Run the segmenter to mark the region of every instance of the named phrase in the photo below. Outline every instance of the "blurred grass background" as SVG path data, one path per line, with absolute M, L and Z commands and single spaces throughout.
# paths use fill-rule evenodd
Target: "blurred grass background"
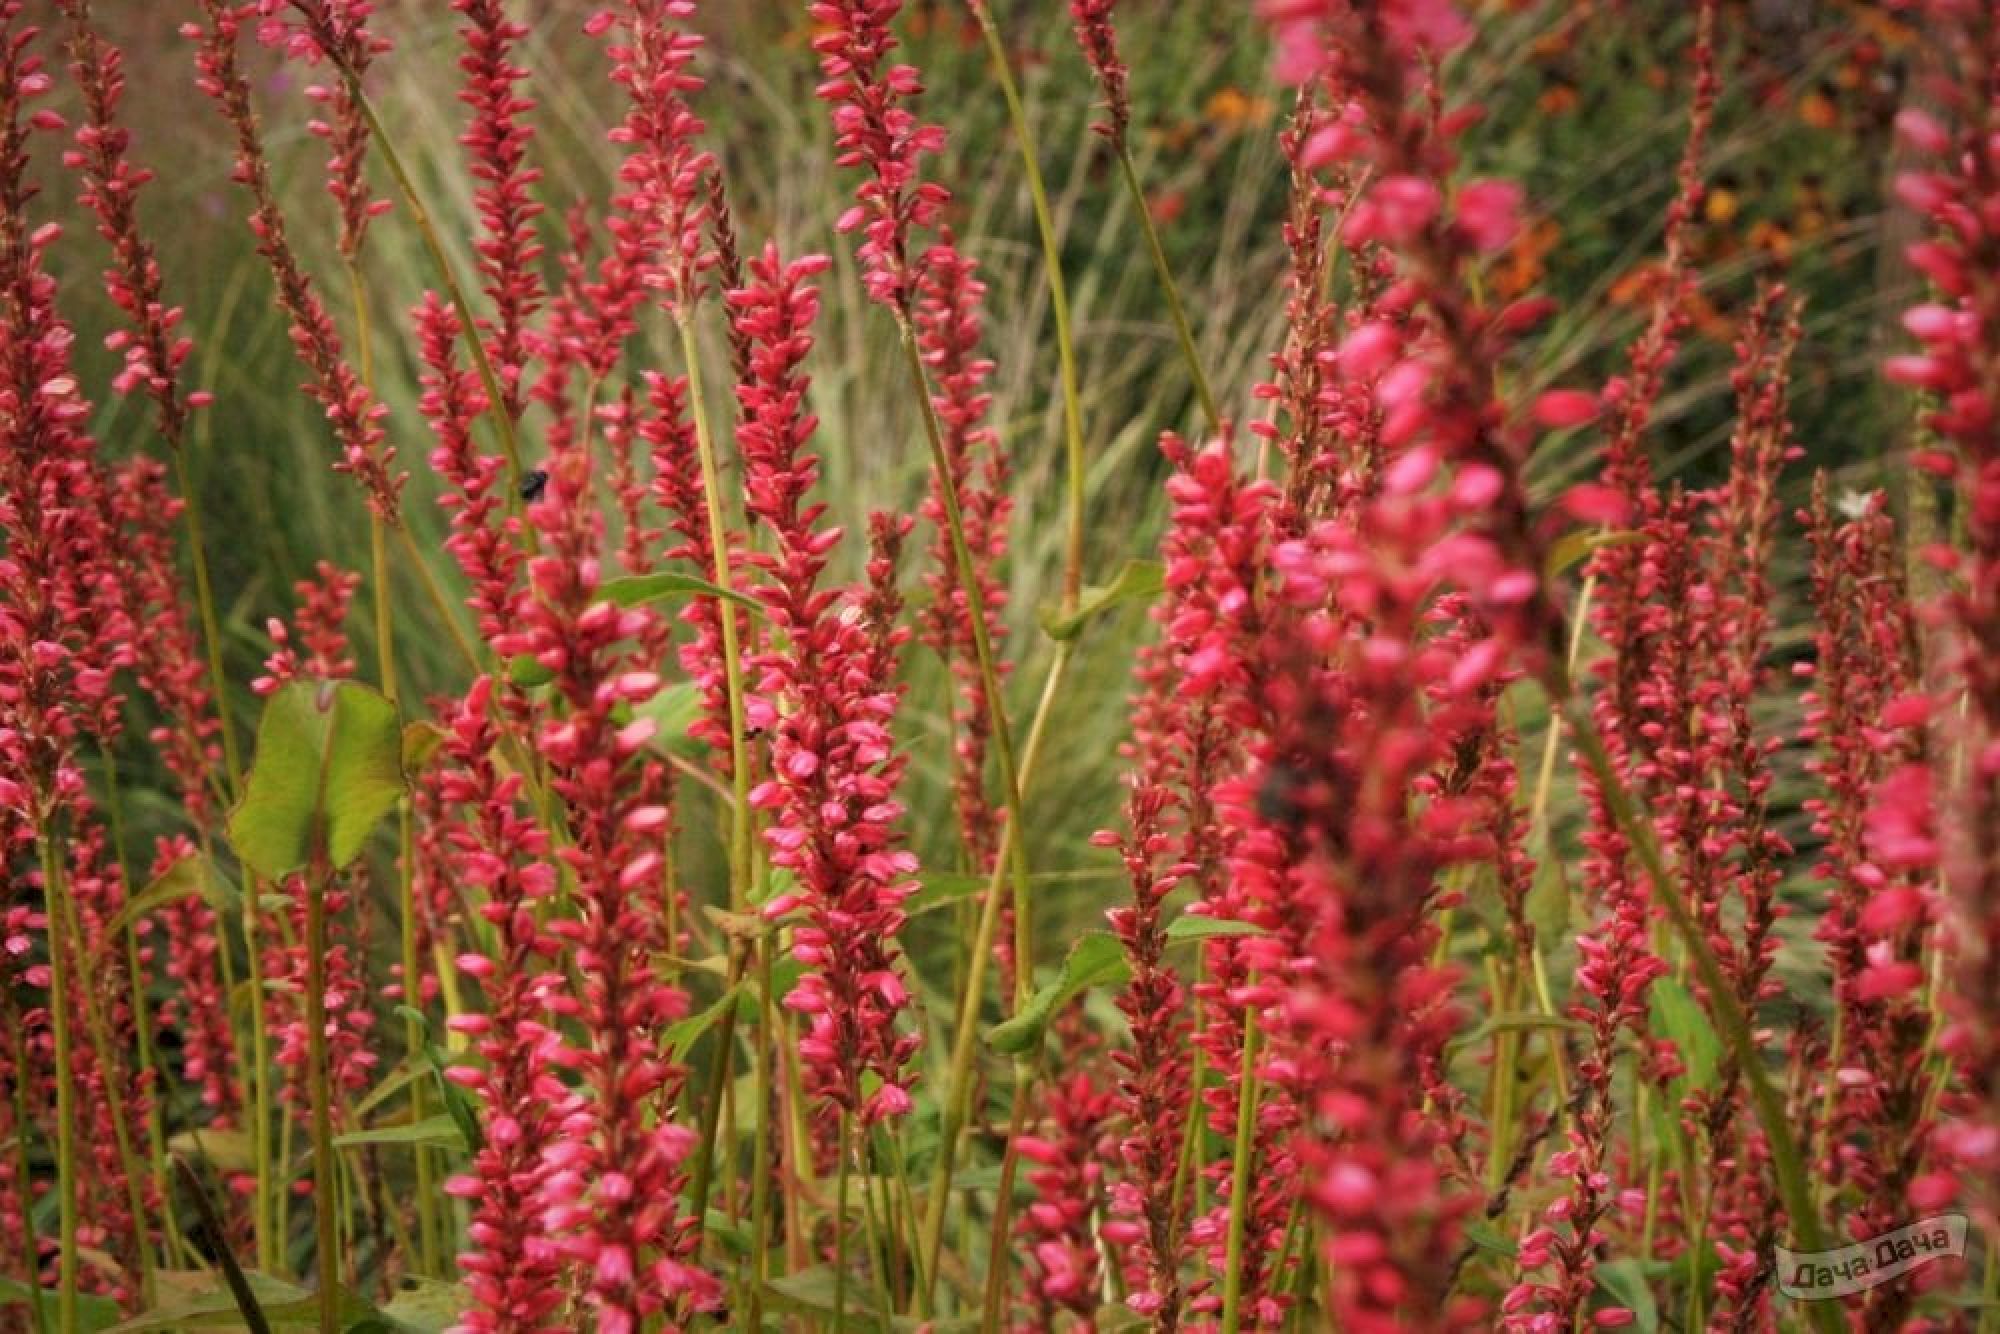
M 1705 276 L 1702 310 L 1660 412 L 1652 444 L 1666 474 L 1703 483 L 1726 461 L 1731 326 L 1758 277 L 1779 273 L 1809 300 L 1793 409 L 1810 461 L 1789 474 L 1797 498 L 1814 466 L 1836 467 L 1850 487 L 1883 485 L 1905 416 L 1871 373 L 1907 284 L 1885 243 L 1890 118 L 1903 99 L 1913 36 L 1865 4 L 1816 0 L 1736 0 L 1723 6 L 1724 94 L 1695 245 Z M 196 91 L 178 5 L 100 5 L 102 23 L 127 52 L 136 155 L 160 173 L 141 206 L 197 345 L 191 376 L 218 400 L 200 419 L 195 470 L 211 526 L 232 680 L 247 681 L 266 650 L 265 618 L 290 611 L 290 585 L 322 559 L 365 570 L 368 526 L 357 490 L 330 472 L 327 430 L 306 398 L 262 264 L 251 250 L 222 125 Z M 1691 8 L 1673 0 L 1479 4 L 1481 33 L 1449 78 L 1488 109 L 1467 143 L 1469 170 L 1521 179 L 1536 216 L 1486 279 L 1502 294 L 1546 290 L 1562 309 L 1509 393 L 1559 381 L 1587 386 L 1616 371 L 1640 319 L 1685 122 Z M 707 5 L 706 89 L 694 99 L 726 173 L 744 246 L 835 254 L 813 371 L 827 499 L 852 532 L 870 508 L 913 510 L 924 487 L 926 459 L 886 318 L 860 296 L 847 241 L 830 230 L 854 183 L 834 167 L 803 3 Z M 1284 167 L 1274 137 L 1289 108 L 1248 5 L 1128 0 L 1119 27 L 1133 75 L 1136 153 L 1214 383 L 1239 421 L 1282 329 Z M 1158 433 L 1195 428 L 1195 408 L 1114 163 L 1090 129 L 1095 91 L 1069 37 L 1066 5 L 998 3 L 1052 190 L 1074 302 L 1090 461 L 1088 572 L 1096 578 L 1153 549 L 1161 511 Z M 940 175 L 956 193 L 950 222 L 988 281 L 987 348 L 997 362 L 992 413 L 1013 461 L 1017 507 L 1008 569 L 1013 717 L 1026 718 L 1050 648 L 1034 620 L 1060 579 L 1060 409 L 1046 291 L 1019 159 L 975 29 L 958 4 L 914 3 L 901 21 L 905 57 L 925 71 L 927 112 L 952 134 Z M 1116 762 L 1131 658 L 1147 627 L 1136 606 L 1090 629 L 1031 793 L 1031 860 L 1039 870 L 1085 864 L 1084 834 L 1117 819 Z M 456 16 L 435 0 L 383 3 L 377 25 L 397 43 L 371 74 L 371 91 L 437 215 L 459 274 L 469 276 L 473 210 L 460 156 Z M 605 198 L 614 157 L 602 134 L 624 111 L 577 5 L 543 0 L 519 7 L 535 28 L 527 50 L 551 251 L 570 203 Z M 409 521 L 451 588 L 403 313 L 437 280 L 400 205 L 372 227 L 364 260 L 375 322 L 375 377 L 410 484 Z M 303 89 L 252 50 L 259 98 L 294 234 L 351 334 Z M 946 679 L 925 650 L 912 646 L 902 733 L 914 756 L 911 830 L 927 864 L 953 865 Z M 417 580 L 406 570 L 397 589 L 402 667 L 413 703 L 463 678 Z M 114 324 L 96 281 L 98 250 L 69 246 L 64 287 L 92 386 L 105 385 L 113 364 L 100 339 Z M 1534 460 L 1532 478 L 1545 497 L 1592 467 L 1588 433 L 1560 439 Z M 105 395 L 96 428 L 113 452 L 157 448 L 144 413 Z M 663 317 L 630 356 L 631 369 L 678 364 Z M 1781 624 L 1801 625 L 1797 542 L 1783 556 Z M 79 230 L 68 186 L 44 165 L 47 208 Z M 134 835 L 172 824 L 164 802 L 137 796 Z M 367 615 L 351 624 L 360 662 L 374 657 Z M 712 304 L 703 313 L 721 385 L 720 325 Z M 239 690 L 230 704 L 246 736 L 253 702 Z M 904 580 L 918 597 L 921 533 Z M 1077 923 L 1099 911 L 1080 896 L 1068 906 Z M 125 772 L 145 774 L 138 745 Z

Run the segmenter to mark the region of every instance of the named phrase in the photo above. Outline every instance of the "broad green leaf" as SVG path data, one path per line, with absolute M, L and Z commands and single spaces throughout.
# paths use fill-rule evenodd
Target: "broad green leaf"
M 1184 913 L 1170 922 L 1164 934 L 1168 941 L 1191 941 L 1222 937 L 1262 936 L 1269 934 L 1266 930 L 1253 924 L 1233 919 L 1209 917 Z
M 247 1328 L 246 1321 L 227 1285 L 216 1274 L 188 1275 L 188 1281 L 161 1285 L 187 1294 L 107 1328 L 103 1334 L 142 1334 L 147 1331 Z M 258 1308 L 274 1328 L 312 1327 L 317 1321 L 317 1297 L 305 1288 L 254 1270 L 244 1275 Z M 341 1330 L 384 1328 L 367 1322 L 380 1319 L 380 1313 L 359 1297 L 344 1291 L 340 1295 Z
M 1464 1045 L 1478 1042 L 1498 1032 L 1546 1030 L 1588 1032 L 1587 1026 L 1576 1020 L 1529 1011 L 1509 1011 L 1490 1015 L 1474 1028 L 1452 1040 L 1453 1045 Z
M 1036 1049 L 1050 1021 L 1067 1003 L 1093 986 L 1122 984 L 1130 975 L 1122 944 L 1113 936 L 1102 931 L 1083 932 L 1066 956 L 1056 980 L 1038 990 L 1015 1015 L 987 1032 L 987 1043 L 1002 1053 L 1018 1054 Z
M 1634 1313 L 1634 1322 L 1631 1328 L 1650 1333 L 1659 1329 L 1659 1313 L 1653 1293 L 1638 1261 L 1630 1256 L 1597 1266 L 1596 1275 L 1601 1292 L 1612 1300 L 1609 1304 L 1625 1307 Z
M 378 821 L 392 809 L 405 790 L 401 730 L 394 705 L 377 692 L 353 681 L 325 683 L 294 682 L 281 687 L 267 702 L 258 730 L 256 755 L 245 796 L 229 816 L 228 833 L 241 861 L 274 882 L 308 865 L 321 852 L 336 870 L 357 858 Z
M 406 1145 L 438 1145 L 464 1151 L 467 1147 L 465 1136 L 457 1121 L 448 1113 L 440 1113 L 414 1123 L 388 1125 L 336 1135 L 333 1142 L 336 1146 L 346 1148 L 377 1144 Z
M 233 896 L 219 870 L 205 857 L 196 851 L 176 861 L 123 904 L 106 924 L 105 937 L 116 937 L 127 927 L 166 904 L 197 894 L 220 912 L 232 907 Z
M 398 1293 L 381 1308 L 381 1314 L 394 1329 L 412 1334 L 439 1334 L 455 1325 L 468 1306 L 468 1296 L 461 1285 L 419 1276 L 407 1276 L 402 1281 Z
M 1085 586 L 1081 591 L 1076 609 L 1067 616 L 1050 612 L 1041 617 L 1043 630 L 1054 640 L 1067 640 L 1076 637 L 1093 619 L 1129 600 L 1151 600 L 1164 589 L 1164 566 L 1156 560 L 1129 559 L 1109 584 Z
M 1655 1032 L 1674 1042 L 1687 1069 L 1685 1080 L 1690 1091 L 1707 1091 L 1715 1085 L 1722 1053 L 1722 1043 L 1701 1006 L 1683 984 L 1670 976 L 1654 980 L 1650 995 L 1651 1022 Z
M 77 1334 L 98 1334 L 116 1325 L 121 1313 L 116 1301 L 95 1294 L 80 1293 L 77 1305 Z M 27 1307 L 33 1305 L 35 1290 L 17 1279 L 0 1276 L 0 1310 L 16 1305 Z M 41 1289 L 42 1311 L 51 1328 L 56 1317 L 59 1294 L 55 1289 Z M 31 1316 L 24 1327 L 33 1328 L 33 1321 Z
M 741 592 L 724 588 L 705 579 L 677 572 L 663 571 L 608 580 L 599 586 L 598 595 L 621 607 L 632 607 L 674 596 L 707 596 L 723 598 L 760 614 L 764 611 L 763 603 Z

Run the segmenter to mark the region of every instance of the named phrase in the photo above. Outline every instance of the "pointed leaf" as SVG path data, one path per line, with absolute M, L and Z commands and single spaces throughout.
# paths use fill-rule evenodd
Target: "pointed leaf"
M 169 903 L 197 894 L 218 911 L 225 911 L 232 906 L 234 896 L 216 867 L 197 851 L 177 860 L 124 903 L 106 924 L 104 935 L 108 938 L 117 937 L 128 926 Z
M 1164 934 L 1168 941 L 1191 941 L 1222 937 L 1263 936 L 1270 934 L 1265 929 L 1244 921 L 1184 913 L 1170 922 Z
M 1094 619 L 1124 602 L 1135 599 L 1150 600 L 1164 589 L 1164 567 L 1160 561 L 1129 559 L 1110 584 L 1086 586 L 1082 591 L 1076 609 L 1067 615 L 1046 612 L 1042 619 L 1043 630 L 1054 640 L 1073 639 Z
M 89 1293 L 80 1293 L 77 1302 L 77 1329 L 80 1334 L 99 1334 L 117 1324 L 121 1313 L 117 1303 L 109 1298 Z M 35 1299 L 35 1290 L 17 1279 L 0 1275 L 0 1311 L 16 1305 L 31 1307 Z M 56 1289 L 41 1289 L 41 1310 L 52 1329 L 60 1293 Z M 31 1315 L 22 1327 L 31 1328 L 35 1323 Z
M 671 571 L 661 571 L 609 580 L 599 586 L 598 595 L 621 607 L 632 607 L 674 596 L 709 596 L 725 599 L 761 614 L 764 610 L 763 604 L 746 594 L 722 587 L 699 577 Z
M 1699 1092 L 1712 1088 L 1716 1082 L 1722 1051 L 1722 1043 L 1704 1010 L 1682 983 L 1671 977 L 1660 977 L 1653 982 L 1650 994 L 1651 1022 L 1656 1032 L 1674 1042 L 1686 1067 L 1685 1081 L 1690 1091 Z
M 464 1134 L 457 1122 L 449 1113 L 440 1113 L 416 1122 L 383 1126 L 336 1135 L 332 1143 L 339 1147 L 357 1147 L 374 1144 L 411 1145 L 436 1145 L 463 1151 L 468 1147 Z
M 1002 1053 L 1017 1054 L 1033 1050 L 1041 1041 L 1048 1024 L 1067 1003 L 1093 986 L 1122 984 L 1130 975 L 1122 944 L 1113 936 L 1103 931 L 1089 931 L 1079 937 L 1066 957 L 1056 980 L 1038 990 L 1014 1016 L 988 1031 L 988 1044 Z

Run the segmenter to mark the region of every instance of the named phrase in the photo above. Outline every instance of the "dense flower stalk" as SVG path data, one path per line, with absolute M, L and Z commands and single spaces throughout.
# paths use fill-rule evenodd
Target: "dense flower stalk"
M 250 225 L 257 249 L 272 273 L 280 305 L 289 320 L 292 345 L 309 376 L 305 391 L 324 408 L 340 454 L 334 470 L 351 475 L 364 488 L 371 510 L 390 524 L 398 520 L 401 488 L 407 476 L 394 470 L 394 448 L 388 445 L 383 419 L 387 413 L 345 359 L 341 340 L 313 282 L 297 260 L 274 189 L 259 126 L 239 57 L 241 27 L 250 12 L 229 0 L 202 0 L 207 22 L 186 24 L 182 32 L 197 43 L 197 87 L 216 104 L 236 138 L 232 177 L 251 196 Z
M 308 131 L 328 144 L 326 189 L 335 204 L 341 223 L 336 240 L 337 251 L 350 265 L 358 257 L 369 221 L 389 209 L 389 201 L 373 197 L 366 179 L 366 162 L 371 133 L 359 99 L 359 84 L 374 59 L 388 50 L 390 43 L 367 26 L 374 9 L 373 0 L 254 0 L 257 40 L 282 52 L 285 58 L 311 67 L 325 61 L 333 65 L 337 80 L 331 85 L 311 84 L 304 89 L 308 99 L 326 108 L 326 118 L 308 121 Z
M 472 588 L 466 604 L 474 610 L 481 635 L 489 641 L 502 632 L 518 589 L 523 561 L 520 518 L 510 513 L 505 493 L 506 459 L 479 450 L 474 427 L 489 405 L 477 375 L 458 361 L 458 342 L 463 333 L 456 313 L 433 292 L 412 315 L 425 371 L 419 409 L 429 422 L 438 442 L 429 459 L 443 483 L 438 504 L 449 513 L 452 531 L 445 543 Z
M 471 1037 L 484 1065 L 455 1067 L 451 1077 L 477 1095 L 486 1108 L 481 1147 L 473 1157 L 472 1171 L 447 1183 L 449 1193 L 471 1200 L 474 1216 L 467 1234 L 474 1250 L 462 1257 L 473 1307 L 462 1317 L 469 1330 L 552 1334 L 561 1328 L 561 1251 L 540 1225 L 542 1185 L 549 1171 L 542 1154 L 558 1137 L 552 1109 L 565 1098 L 553 1064 L 561 1045 L 547 1003 L 564 985 L 554 966 L 559 944 L 537 917 L 557 886 L 547 833 L 521 810 L 522 777 L 502 772 L 495 758 L 503 727 L 493 716 L 493 680 L 482 676 L 455 709 L 442 744 L 447 766 L 439 778 L 439 796 L 456 816 L 445 835 L 445 857 L 460 889 L 477 896 L 476 912 L 492 928 L 494 953 L 460 957 L 459 971 L 478 980 L 486 1000 L 481 1011 L 458 1018 L 455 1028 Z
M 1118 1098 L 1101 1081 L 1096 1041 L 1074 1007 L 1054 1025 L 1063 1072 L 1052 1077 L 1041 1094 L 1042 1124 L 1016 1139 L 1017 1152 L 1031 1165 L 1026 1176 L 1035 1198 L 1016 1219 L 1016 1232 L 1027 1249 L 1026 1292 L 1027 1319 L 1015 1327 L 1028 1333 L 1065 1327 L 1088 1332 L 1100 1303 L 1100 1258 L 1094 1223 L 1103 1206 L 1111 1117 Z
M 495 315 L 487 333 L 490 357 L 507 413 L 518 420 L 523 408 L 523 380 L 528 358 L 527 328 L 545 296 L 537 262 L 543 252 L 534 229 L 543 209 L 532 193 L 542 173 L 526 161 L 534 133 L 527 119 L 536 104 L 517 89 L 529 74 L 516 60 L 514 52 L 530 31 L 525 24 L 508 17 L 505 0 L 453 0 L 453 7 L 464 19 L 461 35 L 466 48 L 458 63 L 465 80 L 458 97 L 472 112 L 459 142 L 466 149 L 483 233 L 477 242 L 480 274 Z
M 841 232 L 860 231 L 864 239 L 858 249 L 869 297 L 908 317 L 919 295 L 921 264 L 915 237 L 937 225 L 950 194 L 941 184 L 923 179 L 922 158 L 942 152 L 946 136 L 942 127 L 922 121 L 907 104 L 923 91 L 918 70 L 907 64 L 887 64 L 897 44 L 891 26 L 902 0 L 815 0 L 808 13 L 823 30 L 813 41 L 824 76 L 816 95 L 833 106 L 837 166 L 862 169 L 867 175 L 856 191 L 857 204 L 842 214 L 835 225 Z
M 799 916 L 792 953 L 807 969 L 784 1003 L 808 1018 L 800 1052 L 806 1085 L 820 1119 L 854 1117 L 864 1126 L 905 1113 L 910 1106 L 905 1069 L 918 1040 L 897 1030 L 909 994 L 897 967 L 903 902 L 914 889 L 915 857 L 901 847 L 896 789 L 905 764 L 888 731 L 899 695 L 880 660 L 889 628 L 869 624 L 854 593 L 820 586 L 825 564 L 842 533 L 819 523 L 825 506 L 811 499 L 819 462 L 804 451 L 816 423 L 803 403 L 808 383 L 802 369 L 820 299 L 809 281 L 830 264 L 823 255 L 782 262 L 773 246 L 749 264 L 750 286 L 728 294 L 730 309 L 751 347 L 751 378 L 738 387 L 747 510 L 771 533 L 777 549 L 763 564 L 767 581 L 757 592 L 781 638 L 756 658 L 751 719 L 770 733 L 770 777 L 751 792 L 753 804 L 774 814 L 765 835 L 773 865 L 791 871 L 794 887 L 764 908 L 771 919 Z
M 676 1323 L 715 1301 L 719 1286 L 693 1263 L 699 1221 L 684 1217 L 677 1202 L 695 1135 L 672 1116 L 683 1073 L 659 1046 L 659 1030 L 686 1014 L 687 995 L 655 973 L 650 960 L 668 944 L 660 914 L 668 896 L 665 838 L 672 825 L 665 765 L 646 749 L 655 725 L 618 718 L 620 705 L 642 705 L 664 684 L 635 646 L 649 639 L 655 614 L 645 608 L 621 609 L 599 595 L 603 523 L 591 504 L 591 459 L 586 449 L 571 447 L 549 460 L 547 488 L 528 511 L 542 538 L 506 632 L 495 640 L 496 653 L 533 659 L 554 675 L 552 702 L 536 723 L 535 745 L 550 767 L 548 787 L 565 804 L 569 842 L 555 854 L 568 870 L 577 917 L 551 924 L 576 984 L 550 1007 L 576 1022 L 582 1039 L 563 1048 L 559 1063 L 580 1072 L 584 1081 L 552 1109 L 560 1134 L 544 1151 L 543 1223 L 595 1309 L 599 1329 L 626 1334 L 659 1316 Z
M 1898 115 L 1897 128 L 1924 161 L 1896 181 L 1896 195 L 1923 219 L 1929 234 L 1906 252 L 1934 289 L 1934 299 L 1905 311 L 1902 324 L 1921 343 L 1921 352 L 1891 357 L 1883 367 L 1888 378 L 1933 396 L 1923 423 L 1938 441 L 1913 459 L 1921 469 L 1955 484 L 1964 518 L 1966 550 L 1932 549 L 1925 557 L 1955 576 L 1940 606 L 1951 630 L 1952 695 L 1962 686 L 1966 721 L 1959 781 L 1946 799 L 1954 819 L 1941 854 L 1954 905 L 1958 956 L 1955 1005 L 1943 1044 L 1966 1074 L 1968 1103 L 1944 1128 L 1944 1139 L 1966 1181 L 1989 1184 L 2000 1172 L 2000 1031 L 1991 1002 L 2000 992 L 2000 403 L 2000 287 L 1992 278 L 2000 269 L 2000 19 L 1989 7 L 1952 0 L 1927 0 L 1918 6 L 1934 49 L 1924 83 L 1943 119 L 1911 106 Z M 1888 810 L 1918 821 L 1927 778 L 1912 765 L 1890 778 Z M 1987 1237 L 2000 1236 L 2000 1193 L 1974 1189 Z
M 1096 79 L 1103 98 L 1105 119 L 1092 125 L 1097 132 L 1122 145 L 1130 123 L 1129 72 L 1119 53 L 1115 26 L 1113 22 L 1116 0 L 1071 0 L 1070 9 L 1076 39 Z
M 1001 642 L 1006 596 L 997 571 L 1007 552 L 1011 499 L 1007 491 L 1008 461 L 995 430 L 985 420 L 991 397 L 985 388 L 994 364 L 980 353 L 985 285 L 976 275 L 976 264 L 956 250 L 948 237 L 926 253 L 914 322 L 920 351 L 935 386 L 932 399 L 943 434 L 945 449 L 985 614 L 988 643 Z M 958 690 L 951 709 L 954 741 L 953 789 L 961 841 L 973 867 L 989 871 L 996 853 L 1000 817 L 984 780 L 991 725 L 970 621 L 972 601 L 961 587 L 946 521 L 942 479 L 933 476 L 922 512 L 935 529 L 926 579 L 933 600 L 920 614 L 919 635 L 948 662 Z M 1011 958 L 1011 932 L 1002 931 L 1003 948 Z M 995 664 L 1004 677 L 1009 664 Z

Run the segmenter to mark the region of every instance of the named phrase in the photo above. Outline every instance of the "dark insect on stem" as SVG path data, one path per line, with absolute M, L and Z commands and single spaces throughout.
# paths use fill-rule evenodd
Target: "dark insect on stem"
M 548 471 L 541 469 L 531 469 L 524 474 L 519 486 L 519 495 L 523 501 L 534 502 L 542 496 L 549 479 Z

